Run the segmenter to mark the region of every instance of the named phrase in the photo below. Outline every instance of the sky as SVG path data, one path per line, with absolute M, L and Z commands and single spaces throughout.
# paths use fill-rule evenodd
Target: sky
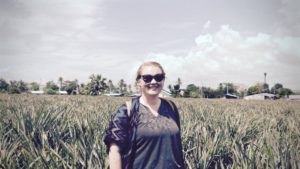
M 277 83 L 281 83 L 285 87 L 295 90 L 300 90 L 300 0 L 212 0 L 206 1 L 200 0 L 78 0 L 0 0 L 0 77 L 8 81 L 13 80 L 22 80 L 26 82 L 32 82 L 45 83 L 52 80 L 57 83 L 60 76 L 65 80 L 72 80 L 76 79 L 81 83 L 87 83 L 91 74 L 99 74 L 117 84 L 120 79 L 124 79 L 126 83 L 133 84 L 136 72 L 140 64 L 147 61 L 158 61 L 164 68 L 167 76 L 165 87 L 169 84 L 175 84 L 177 79 L 181 79 L 183 87 L 190 84 L 215 88 L 221 83 L 229 82 L 246 87 L 264 82 L 264 73 L 267 73 L 266 80 L 270 87 Z

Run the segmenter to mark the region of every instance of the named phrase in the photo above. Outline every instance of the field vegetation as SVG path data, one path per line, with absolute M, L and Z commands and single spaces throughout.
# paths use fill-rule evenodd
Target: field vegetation
M 172 99 L 177 105 L 180 111 L 181 117 L 183 148 L 186 168 L 194 169 L 207 168 L 283 168 L 300 168 L 300 102 L 283 100 L 257 101 L 206 99 Z M 113 112 L 129 98 L 124 97 L 84 96 L 34 95 L 26 94 L 16 95 L 0 94 L 0 168 L 107 168 L 107 163 L 104 144 L 102 140 L 103 131 L 107 126 Z

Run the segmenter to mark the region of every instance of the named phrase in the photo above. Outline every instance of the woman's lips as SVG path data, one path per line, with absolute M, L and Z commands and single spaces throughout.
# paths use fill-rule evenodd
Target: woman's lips
M 158 84 L 148 84 L 145 86 L 149 89 L 156 89 L 160 87 L 160 85 Z

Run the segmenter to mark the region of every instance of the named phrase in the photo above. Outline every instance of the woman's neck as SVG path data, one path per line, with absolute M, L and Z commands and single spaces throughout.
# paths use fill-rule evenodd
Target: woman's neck
M 159 113 L 158 110 L 161 103 L 161 101 L 159 97 L 157 96 L 153 97 L 149 96 L 147 97 L 143 95 L 140 98 L 140 103 L 148 107 L 153 115 L 156 116 L 158 116 Z
M 152 107 L 154 106 L 154 107 L 160 104 L 160 100 L 158 96 L 148 96 L 142 95 L 140 99 L 141 103 L 146 104 L 144 105 Z

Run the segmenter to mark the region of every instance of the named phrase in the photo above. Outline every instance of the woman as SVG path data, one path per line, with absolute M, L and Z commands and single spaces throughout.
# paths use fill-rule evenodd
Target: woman
M 180 123 L 178 111 L 174 103 L 170 101 L 160 98 L 159 95 L 163 87 L 165 79 L 165 73 L 161 65 L 156 62 L 146 62 L 140 66 L 137 72 L 136 82 L 141 91 L 141 96 L 133 99 L 129 111 L 125 104 L 120 107 L 115 114 L 104 136 L 104 140 L 109 154 L 109 164 L 111 169 L 131 168 L 136 169 L 171 169 L 184 168 L 182 149 L 182 145 L 180 135 Z

